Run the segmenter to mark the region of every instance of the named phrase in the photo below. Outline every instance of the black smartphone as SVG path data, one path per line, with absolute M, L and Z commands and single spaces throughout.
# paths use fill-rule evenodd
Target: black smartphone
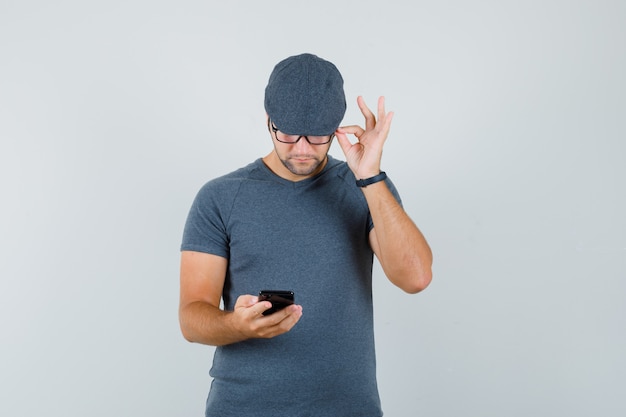
M 272 307 L 266 310 L 261 314 L 266 315 L 271 314 L 288 306 L 294 303 L 294 291 L 276 290 L 263 290 L 259 292 L 259 301 L 269 301 L 272 303 Z

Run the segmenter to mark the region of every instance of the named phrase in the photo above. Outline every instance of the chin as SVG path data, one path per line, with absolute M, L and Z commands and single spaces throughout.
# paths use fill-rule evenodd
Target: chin
M 303 176 L 307 176 L 312 174 L 316 172 L 320 166 L 320 162 L 318 161 L 305 166 L 287 161 L 283 161 L 284 166 L 292 173 L 295 175 Z

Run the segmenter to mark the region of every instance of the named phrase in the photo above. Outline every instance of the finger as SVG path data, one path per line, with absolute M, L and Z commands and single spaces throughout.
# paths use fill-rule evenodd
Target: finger
M 354 134 L 357 138 L 361 136 L 365 131 L 363 128 L 357 125 L 352 125 L 348 126 L 343 126 L 338 128 L 337 131 L 338 132 L 345 134 Z
M 267 301 L 263 301 L 251 308 L 251 309 L 256 317 L 261 317 L 264 312 L 272 307 L 272 306 L 271 302 Z
M 394 113 L 392 112 L 386 113 L 385 104 L 385 96 L 380 96 L 378 100 L 378 119 L 376 127 L 378 131 L 383 133 L 386 135 L 390 129 L 391 123 Z
M 388 132 L 390 130 L 391 124 L 394 114 L 394 112 L 389 112 L 386 117 L 385 120 L 385 124 L 384 122 L 386 132 Z
M 345 156 L 346 155 L 347 156 L 349 151 L 352 146 L 351 142 L 350 142 L 345 133 L 342 132 L 338 130 L 336 133 L 337 141 L 339 144 Z
M 272 323 L 272 326 L 277 326 L 286 330 L 292 328 L 299 320 L 302 315 L 302 307 L 299 305 L 291 305 L 270 315 L 265 318 Z
M 267 317 L 272 324 L 276 324 L 280 322 L 293 314 L 298 315 L 302 310 L 302 306 L 296 304 L 292 304 L 281 309 L 272 314 L 267 316 Z
M 357 103 L 361 111 L 365 118 L 365 126 L 366 130 L 373 130 L 376 124 L 376 119 L 374 114 L 367 106 L 362 96 L 357 97 Z
M 392 112 L 388 112 L 383 118 L 379 119 L 377 126 L 377 130 L 381 132 L 385 135 L 387 135 L 390 129 L 392 120 L 394 115 L 394 113 Z
M 287 314 L 283 320 L 283 324 L 287 326 L 287 329 L 291 329 L 298 322 L 302 316 L 302 307 L 298 305 L 295 305 L 288 308 Z
M 384 96 L 380 96 L 378 100 L 378 121 L 384 121 L 386 116 L 385 109 L 385 100 Z

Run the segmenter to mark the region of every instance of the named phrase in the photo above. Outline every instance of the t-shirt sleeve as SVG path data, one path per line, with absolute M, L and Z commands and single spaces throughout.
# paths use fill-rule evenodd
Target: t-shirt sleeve
M 195 251 L 213 254 L 229 259 L 229 239 L 226 226 L 228 219 L 228 207 L 232 207 L 231 197 L 233 193 L 226 190 L 216 182 L 209 182 L 200 189 L 192 204 L 185 224 L 181 247 L 181 251 Z

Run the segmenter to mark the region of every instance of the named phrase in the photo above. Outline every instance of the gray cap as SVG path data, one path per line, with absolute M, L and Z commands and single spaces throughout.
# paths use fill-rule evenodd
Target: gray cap
M 320 136 L 330 135 L 338 128 L 345 114 L 346 108 L 346 102 L 343 87 L 343 78 L 334 64 L 311 54 L 303 54 L 290 57 L 278 63 L 271 74 L 265 92 L 265 109 L 275 126 L 284 133 L 289 134 Z

